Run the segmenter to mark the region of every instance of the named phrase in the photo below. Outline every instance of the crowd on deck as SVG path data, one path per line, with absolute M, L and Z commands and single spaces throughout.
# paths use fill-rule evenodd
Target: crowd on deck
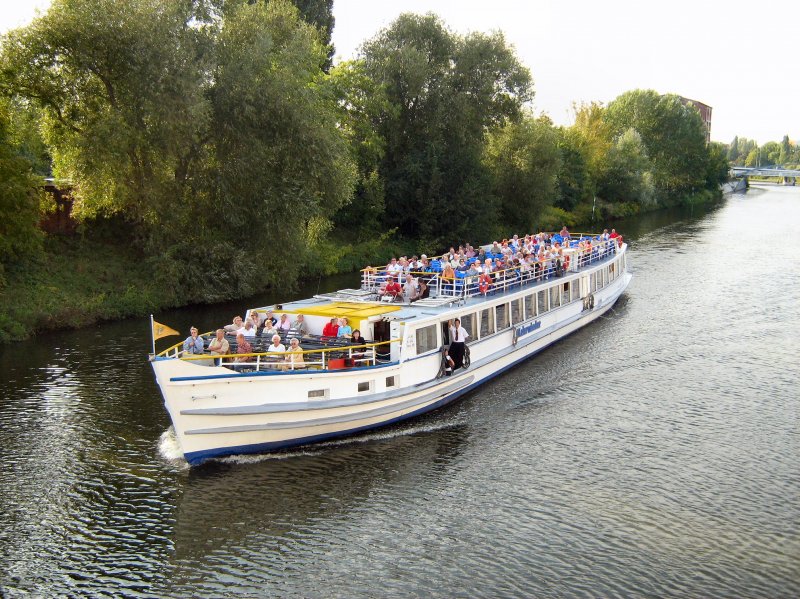
M 622 245 L 622 237 L 614 229 L 595 236 L 582 235 L 574 240 L 565 225 L 559 233 L 542 233 L 526 235 L 522 238 L 517 235 L 499 242 L 495 241 L 487 248 L 475 248 L 468 243 L 456 248 L 452 245 L 446 254 L 429 259 L 427 255 L 393 258 L 382 270 L 368 266 L 363 271 L 368 286 L 379 283 L 378 294 L 381 299 L 414 302 L 428 297 L 430 282 L 435 275 L 444 286 L 462 278 L 469 278 L 477 283 L 478 290 L 484 294 L 503 281 L 526 274 L 538 280 L 553 274 L 560 277 L 568 268 L 571 254 L 582 265 L 591 259 L 593 248 L 608 246 L 611 239 Z
M 305 368 L 305 364 L 301 338 L 310 337 L 308 327 L 303 314 L 297 314 L 292 322 L 286 313 L 276 317 L 272 309 L 262 313 L 253 311 L 247 320 L 238 315 L 233 318 L 232 323 L 216 330 L 214 338 L 206 346 L 196 327 L 190 327 L 190 335 L 183 343 L 183 355 L 203 355 L 207 353 L 214 357 L 216 364 L 220 364 L 221 357 L 231 354 L 235 364 L 244 364 L 254 361 L 253 343 L 256 338 L 268 339 L 272 342 L 263 353 L 275 355 L 273 361 L 283 360 L 286 364 L 282 368 Z M 323 343 L 333 339 L 340 340 L 350 346 L 359 346 L 366 343 L 359 329 L 352 329 L 347 318 L 333 318 L 325 325 L 320 338 Z M 353 353 L 354 358 L 363 358 L 363 350 Z M 287 348 L 283 341 L 289 344 Z
M 382 281 L 378 294 L 381 299 L 415 302 L 429 297 L 431 280 L 437 276 L 443 284 L 453 284 L 457 278 L 477 278 L 478 291 L 485 294 L 494 286 L 508 279 L 526 273 L 536 279 L 554 274 L 559 277 L 569 266 L 569 249 L 573 249 L 579 264 L 589 260 L 596 246 L 606 246 L 612 240 L 622 245 L 622 236 L 613 229 L 593 237 L 583 235 L 574 240 L 565 225 L 559 233 L 542 233 L 517 236 L 476 249 L 468 243 L 455 247 L 439 257 L 428 258 L 426 254 L 419 256 L 392 258 L 383 270 L 367 266 L 364 273 L 368 285 Z M 265 353 L 283 357 L 286 367 L 303 368 L 305 364 L 300 339 L 309 336 L 309 330 L 303 314 L 297 314 L 293 322 L 285 312 L 277 317 L 272 309 L 262 313 L 254 310 L 246 320 L 237 315 L 230 324 L 216 330 L 215 336 L 207 346 L 195 327 L 191 327 L 190 334 L 183 343 L 184 355 L 201 355 L 207 352 L 219 363 L 222 356 L 233 354 L 237 356 L 234 361 L 239 364 L 254 361 L 251 339 L 264 338 L 273 341 Z M 345 340 L 349 345 L 363 345 L 365 341 L 358 329 L 353 330 L 347 319 L 334 317 L 323 327 L 321 339 Z M 450 358 L 458 367 L 464 355 L 456 347 Z M 455 329 L 456 333 L 463 331 L 458 322 Z M 226 336 L 235 338 L 235 345 Z M 290 344 L 288 350 L 284 340 Z

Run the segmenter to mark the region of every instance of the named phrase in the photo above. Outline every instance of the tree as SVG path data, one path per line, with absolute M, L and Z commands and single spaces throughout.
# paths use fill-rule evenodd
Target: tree
M 380 166 L 380 173 L 385 182 L 386 197 L 385 228 L 399 227 L 401 233 L 433 243 L 469 235 L 480 235 L 491 229 L 494 219 L 493 210 L 487 208 L 485 199 L 490 183 L 482 163 L 483 151 L 488 130 L 520 117 L 522 105 L 532 97 L 529 72 L 519 62 L 500 34 L 472 34 L 464 38 L 453 34 L 432 13 L 424 16 L 405 14 L 362 47 L 366 73 L 385 90 L 389 107 L 383 114 L 375 115 L 378 130 L 385 143 L 385 153 Z
M 561 166 L 561 153 L 558 146 L 558 136 L 549 119 L 528 117 L 519 123 L 509 123 L 489 137 L 485 160 L 493 176 L 493 192 L 499 203 L 501 220 L 504 230 L 531 232 L 545 208 L 552 205 L 557 195 L 557 176 Z
M 175 2 L 168 0 L 55 0 L 46 15 L 5 38 L 0 59 L 0 90 L 38 103 L 46 112 L 47 141 L 52 149 L 56 174 L 74 181 L 78 217 L 118 213 L 133 226 L 155 269 L 178 290 L 181 302 L 241 296 L 259 290 L 268 282 L 291 285 L 302 265 L 307 245 L 314 242 L 327 230 L 332 214 L 350 198 L 354 174 L 346 142 L 337 126 L 336 102 L 322 70 L 328 55 L 317 29 L 300 20 L 296 7 L 283 0 L 271 0 L 268 4 L 229 0 L 220 10 L 215 3 Z
M 588 164 L 583 152 L 583 138 L 574 127 L 558 129 L 558 146 L 561 153 L 561 166 L 557 177 L 558 195 L 554 203 L 556 207 L 566 211 L 574 210 L 579 203 L 590 198 L 592 194 L 591 180 L 588 168 Z
M 706 162 L 707 154 L 704 125 L 697 110 L 690 106 L 684 106 L 676 95 L 661 95 L 651 90 L 634 90 L 623 94 L 609 104 L 604 114 L 604 119 L 609 125 L 615 138 L 630 128 L 634 128 L 639 134 L 652 164 L 653 181 L 662 200 L 669 201 L 672 196 L 686 194 L 705 186 Z
M 631 127 L 618 137 L 609 154 L 609 167 L 604 176 L 598 183 L 598 195 L 607 201 L 616 202 L 636 203 L 646 206 L 654 205 L 655 201 L 650 160 L 640 135 L 635 129 Z
M 735 163 L 739 156 L 739 143 L 738 136 L 735 136 L 728 149 L 728 159 L 733 163 Z
M 39 250 L 41 242 L 41 235 L 37 227 L 39 216 L 39 199 L 35 191 L 36 181 L 32 175 L 30 162 L 20 155 L 19 150 L 13 144 L 10 132 L 11 124 L 9 105 L 8 101 L 1 101 L 0 106 L 0 288 L 3 283 L 3 271 L 5 266 Z

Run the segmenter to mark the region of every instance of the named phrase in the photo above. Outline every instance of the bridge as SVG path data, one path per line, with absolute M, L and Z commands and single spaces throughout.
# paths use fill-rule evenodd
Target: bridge
M 784 185 L 795 185 L 797 179 L 800 178 L 800 170 L 785 169 L 781 166 L 773 165 L 762 167 L 732 167 L 730 171 L 732 177 L 737 178 L 744 178 L 745 180 L 752 176 L 765 177 L 777 177 L 782 178 Z

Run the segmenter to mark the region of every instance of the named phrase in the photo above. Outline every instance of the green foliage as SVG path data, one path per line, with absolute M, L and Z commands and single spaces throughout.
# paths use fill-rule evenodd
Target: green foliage
M 39 196 L 35 191 L 36 179 L 31 172 L 31 163 L 22 156 L 18 146 L 14 145 L 11 136 L 11 120 L 8 102 L 0 102 L 0 288 L 3 283 L 3 269 L 13 263 L 40 251 L 41 235 L 37 227 L 39 216 Z
M 363 46 L 365 71 L 385 93 L 388 105 L 385 111 L 372 117 L 385 148 L 378 172 L 384 181 L 385 197 L 384 229 L 397 226 L 402 235 L 443 242 L 471 235 L 485 235 L 494 226 L 495 212 L 485 204 L 491 181 L 482 161 L 486 135 L 492 129 L 519 118 L 523 104 L 532 97 L 529 72 L 519 62 L 500 34 L 474 34 L 464 37 L 453 34 L 432 13 L 425 16 L 405 14 Z
M 592 195 L 592 183 L 589 171 L 588 160 L 583 151 L 584 147 L 580 133 L 574 128 L 558 128 L 558 145 L 561 155 L 561 166 L 557 176 L 558 194 L 555 202 L 555 206 L 565 211 L 571 211 L 582 201 L 587 201 Z
M 499 205 L 503 231 L 532 231 L 546 207 L 552 205 L 557 193 L 556 181 L 561 165 L 561 153 L 558 147 L 558 135 L 549 119 L 528 117 L 517 123 L 509 123 L 490 136 L 485 158 L 486 163 L 493 177 L 493 191 Z
M 682 194 L 705 186 L 706 162 L 707 155 L 704 126 L 699 114 L 693 107 L 684 105 L 676 95 L 661 95 L 651 90 L 634 90 L 623 94 L 610 103 L 602 116 L 609 125 L 615 139 L 630 128 L 634 128 L 640 136 L 652 165 L 653 182 L 656 192 L 663 198 L 673 194 Z

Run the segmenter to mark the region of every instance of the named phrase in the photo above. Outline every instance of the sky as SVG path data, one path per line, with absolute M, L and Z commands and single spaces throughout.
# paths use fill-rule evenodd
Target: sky
M 401 12 L 436 13 L 454 33 L 502 31 L 521 62 L 531 70 L 535 90 L 534 112 L 547 114 L 559 126 L 574 122 L 573 103 L 597 101 L 607 103 L 623 92 L 638 88 L 678 94 L 712 106 L 711 139 L 727 143 L 737 135 L 762 143 L 780 140 L 788 134 L 791 140 L 800 141 L 800 71 L 796 62 L 800 47 L 800 0 L 773 0 L 765 4 L 732 0 L 493 0 L 334 0 L 336 61 L 355 57 L 361 44 L 391 24 Z M 38 9 L 46 9 L 50 0 L 0 0 L 0 32 L 27 24 Z

